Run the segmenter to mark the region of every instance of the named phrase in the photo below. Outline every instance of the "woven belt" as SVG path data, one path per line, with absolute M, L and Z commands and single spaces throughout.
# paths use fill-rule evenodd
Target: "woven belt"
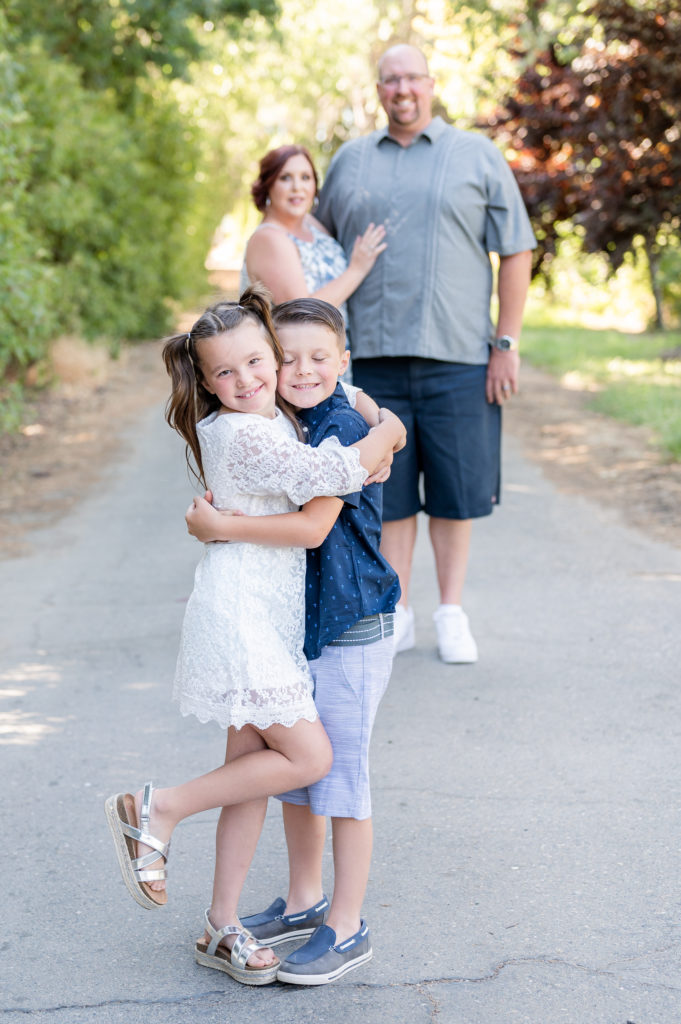
M 380 640 L 393 635 L 394 629 L 394 613 L 381 613 L 361 619 L 331 642 L 327 646 L 343 646 L 372 644 Z

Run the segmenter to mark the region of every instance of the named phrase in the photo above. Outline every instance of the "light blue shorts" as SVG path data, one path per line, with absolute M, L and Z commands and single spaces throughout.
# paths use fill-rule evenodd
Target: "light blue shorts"
M 369 770 L 369 745 L 376 713 L 390 677 L 393 654 L 393 637 L 389 636 L 373 643 L 344 646 L 329 645 L 323 648 L 321 656 L 309 663 L 315 686 L 314 699 L 321 720 L 329 737 L 333 751 L 333 765 L 327 776 L 311 786 L 290 791 L 277 797 L 284 802 L 308 806 L 315 815 L 364 819 L 371 817 L 371 804 Z

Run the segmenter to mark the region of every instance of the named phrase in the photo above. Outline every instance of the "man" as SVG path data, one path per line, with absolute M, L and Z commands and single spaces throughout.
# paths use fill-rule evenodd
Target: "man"
M 349 301 L 353 380 L 379 403 L 392 409 L 407 426 L 408 445 L 394 460 L 391 478 L 385 486 L 382 552 L 398 573 L 403 594 L 395 618 L 396 653 L 414 646 L 414 620 L 408 597 L 418 511 L 426 509 L 442 604 L 435 613 L 440 658 L 449 663 L 476 662 L 477 648 L 461 605 L 473 519 L 490 514 L 499 497 L 501 405 L 517 392 L 519 363 L 517 347 L 535 240 L 516 182 L 503 155 L 486 137 L 454 128 L 431 114 L 434 83 L 421 50 L 404 44 L 389 48 L 379 62 L 378 96 L 389 120 L 386 128 L 344 144 L 331 162 L 316 215 L 348 250 L 366 222 L 384 223 L 388 248 Z M 498 312 L 495 330 L 489 315 L 493 276 L 489 252 L 499 253 Z M 424 501 L 418 489 L 423 476 Z

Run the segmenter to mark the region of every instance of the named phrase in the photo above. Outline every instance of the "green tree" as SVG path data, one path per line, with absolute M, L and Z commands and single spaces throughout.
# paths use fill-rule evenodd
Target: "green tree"
M 66 331 L 111 338 L 157 336 L 167 330 L 171 320 L 168 298 L 180 299 L 204 286 L 203 261 L 219 211 L 209 175 L 201 165 L 208 149 L 199 136 L 197 112 L 184 103 L 183 89 L 218 22 L 226 38 L 236 38 L 249 11 L 274 12 L 274 0 L 205 0 L 198 2 L 135 0 L 4 0 L 0 15 L 0 369 L 17 371 L 42 356 L 50 338 Z
M 6 51 L 0 50 L 0 181 L 2 196 L 0 203 L 0 348 L 0 373 L 14 359 L 24 365 L 39 357 L 58 323 L 56 305 L 58 290 L 54 272 L 46 258 L 25 214 L 30 195 L 31 137 L 29 127 L 30 118 L 20 94 L 18 83 L 22 73 L 22 66 Z M 0 11 L 0 35 L 6 37 L 7 25 Z
M 273 18 L 277 10 L 276 0 L 4 0 L 7 23 L 21 43 L 39 39 L 46 53 L 66 60 L 80 69 L 83 86 L 88 89 L 113 89 L 122 105 L 130 102 L 138 82 L 143 80 L 153 71 L 167 78 L 186 77 L 191 63 L 200 59 L 203 49 L 203 36 L 217 23 L 236 36 L 244 19 L 256 9 L 266 18 Z

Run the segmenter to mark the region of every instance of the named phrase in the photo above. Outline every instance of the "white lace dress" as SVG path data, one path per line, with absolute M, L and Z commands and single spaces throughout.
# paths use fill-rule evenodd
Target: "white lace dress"
M 231 542 L 205 544 L 184 618 L 173 693 L 183 715 L 194 714 L 201 722 L 216 720 L 223 728 L 251 723 L 263 729 L 277 722 L 289 727 L 302 718 L 312 721 L 318 716 L 312 698 L 312 681 L 303 651 L 305 562 L 305 549 Z M 343 448 L 335 437 L 314 448 L 297 441 L 292 424 L 278 410 L 274 419 L 248 414 L 211 414 L 197 425 L 205 475 L 216 508 L 238 509 L 253 516 L 289 512 L 316 496 L 344 494 L 359 490 L 367 475 L 354 448 Z

